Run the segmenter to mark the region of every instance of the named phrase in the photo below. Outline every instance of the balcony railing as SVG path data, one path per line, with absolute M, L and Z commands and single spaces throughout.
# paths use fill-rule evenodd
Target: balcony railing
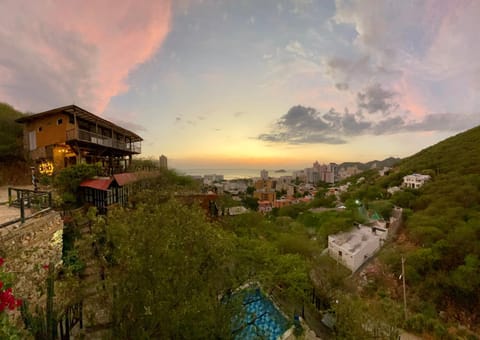
M 141 146 L 139 142 L 126 142 L 118 140 L 105 136 L 92 132 L 80 129 L 72 129 L 67 131 L 66 136 L 67 141 L 76 140 L 92 143 L 97 145 L 101 145 L 107 147 L 127 151 L 134 153 L 141 153 Z

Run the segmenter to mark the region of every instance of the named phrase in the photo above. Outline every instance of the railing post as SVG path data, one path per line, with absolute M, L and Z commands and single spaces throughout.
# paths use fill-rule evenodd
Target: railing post
M 48 207 L 51 208 L 52 206 L 52 194 L 50 190 L 48 193 Z
M 8 197 L 9 205 L 13 204 L 12 203 L 11 194 L 11 189 L 13 188 L 9 187 L 8 190 Z
M 25 221 L 25 216 L 23 195 L 22 192 L 17 192 L 17 197 L 20 196 L 20 215 L 21 223 L 23 224 Z

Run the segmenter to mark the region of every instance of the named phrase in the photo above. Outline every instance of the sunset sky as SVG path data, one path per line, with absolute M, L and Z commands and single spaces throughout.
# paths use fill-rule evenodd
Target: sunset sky
M 189 0 L 153 1 L 0 0 L 0 100 L 22 111 L 39 112 L 73 103 L 140 134 L 143 138 L 142 157 L 156 157 L 165 153 L 171 166 L 180 168 L 203 167 L 305 167 L 317 160 L 321 162 L 366 161 L 394 156 L 405 157 L 454 134 L 480 124 L 480 1 L 426 0 L 411 1 L 255 0 Z

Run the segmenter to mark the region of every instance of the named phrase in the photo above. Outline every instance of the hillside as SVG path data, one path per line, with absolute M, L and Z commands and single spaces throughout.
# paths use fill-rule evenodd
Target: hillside
M 342 163 L 338 166 L 339 170 L 341 168 L 353 167 L 356 166 L 359 170 L 364 171 L 374 168 L 381 169 L 384 167 L 391 167 L 398 163 L 400 160 L 400 158 L 389 157 L 381 161 L 376 160 L 367 162 L 368 163 L 354 162 L 346 162 Z
M 22 155 L 22 128 L 21 124 L 16 123 L 15 120 L 23 116 L 24 114 L 16 110 L 11 106 L 7 104 L 0 102 L 0 159 L 3 159 L 7 157 L 17 157 Z
M 408 172 L 419 171 L 426 169 L 430 169 L 440 173 L 447 173 L 456 172 L 460 174 L 465 174 L 480 173 L 480 125 L 469 130 L 447 139 L 423 150 L 414 155 L 404 159 L 399 165 L 400 170 Z
M 406 276 L 409 308 L 413 315 L 410 326 L 415 331 L 437 332 L 445 324 L 462 324 L 477 332 L 480 331 L 480 158 L 480 126 L 479 126 L 445 140 L 401 161 L 392 174 L 375 182 L 384 187 L 397 183 L 402 176 L 412 172 L 426 173 L 432 175 L 432 180 L 419 190 L 407 190 L 394 194 L 391 199 L 396 204 L 406 208 L 405 234 L 401 236 L 393 248 L 386 251 L 383 256 L 384 263 L 388 265 L 392 273 L 400 273 L 400 256 L 406 256 Z
M 27 169 L 26 164 L 23 158 L 23 143 L 22 139 L 23 135 L 22 125 L 15 122 L 15 120 L 23 116 L 24 114 L 16 110 L 11 106 L 5 103 L 0 103 L 0 185 L 7 184 L 16 184 L 25 182 L 24 170 Z

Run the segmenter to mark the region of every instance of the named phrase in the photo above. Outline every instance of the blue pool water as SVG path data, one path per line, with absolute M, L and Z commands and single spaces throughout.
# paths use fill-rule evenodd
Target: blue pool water
M 262 339 L 275 340 L 285 332 L 289 326 L 288 322 L 275 305 L 258 289 L 243 291 L 243 312 L 241 316 L 233 321 L 233 332 L 234 338 L 239 340 L 248 339 Z

